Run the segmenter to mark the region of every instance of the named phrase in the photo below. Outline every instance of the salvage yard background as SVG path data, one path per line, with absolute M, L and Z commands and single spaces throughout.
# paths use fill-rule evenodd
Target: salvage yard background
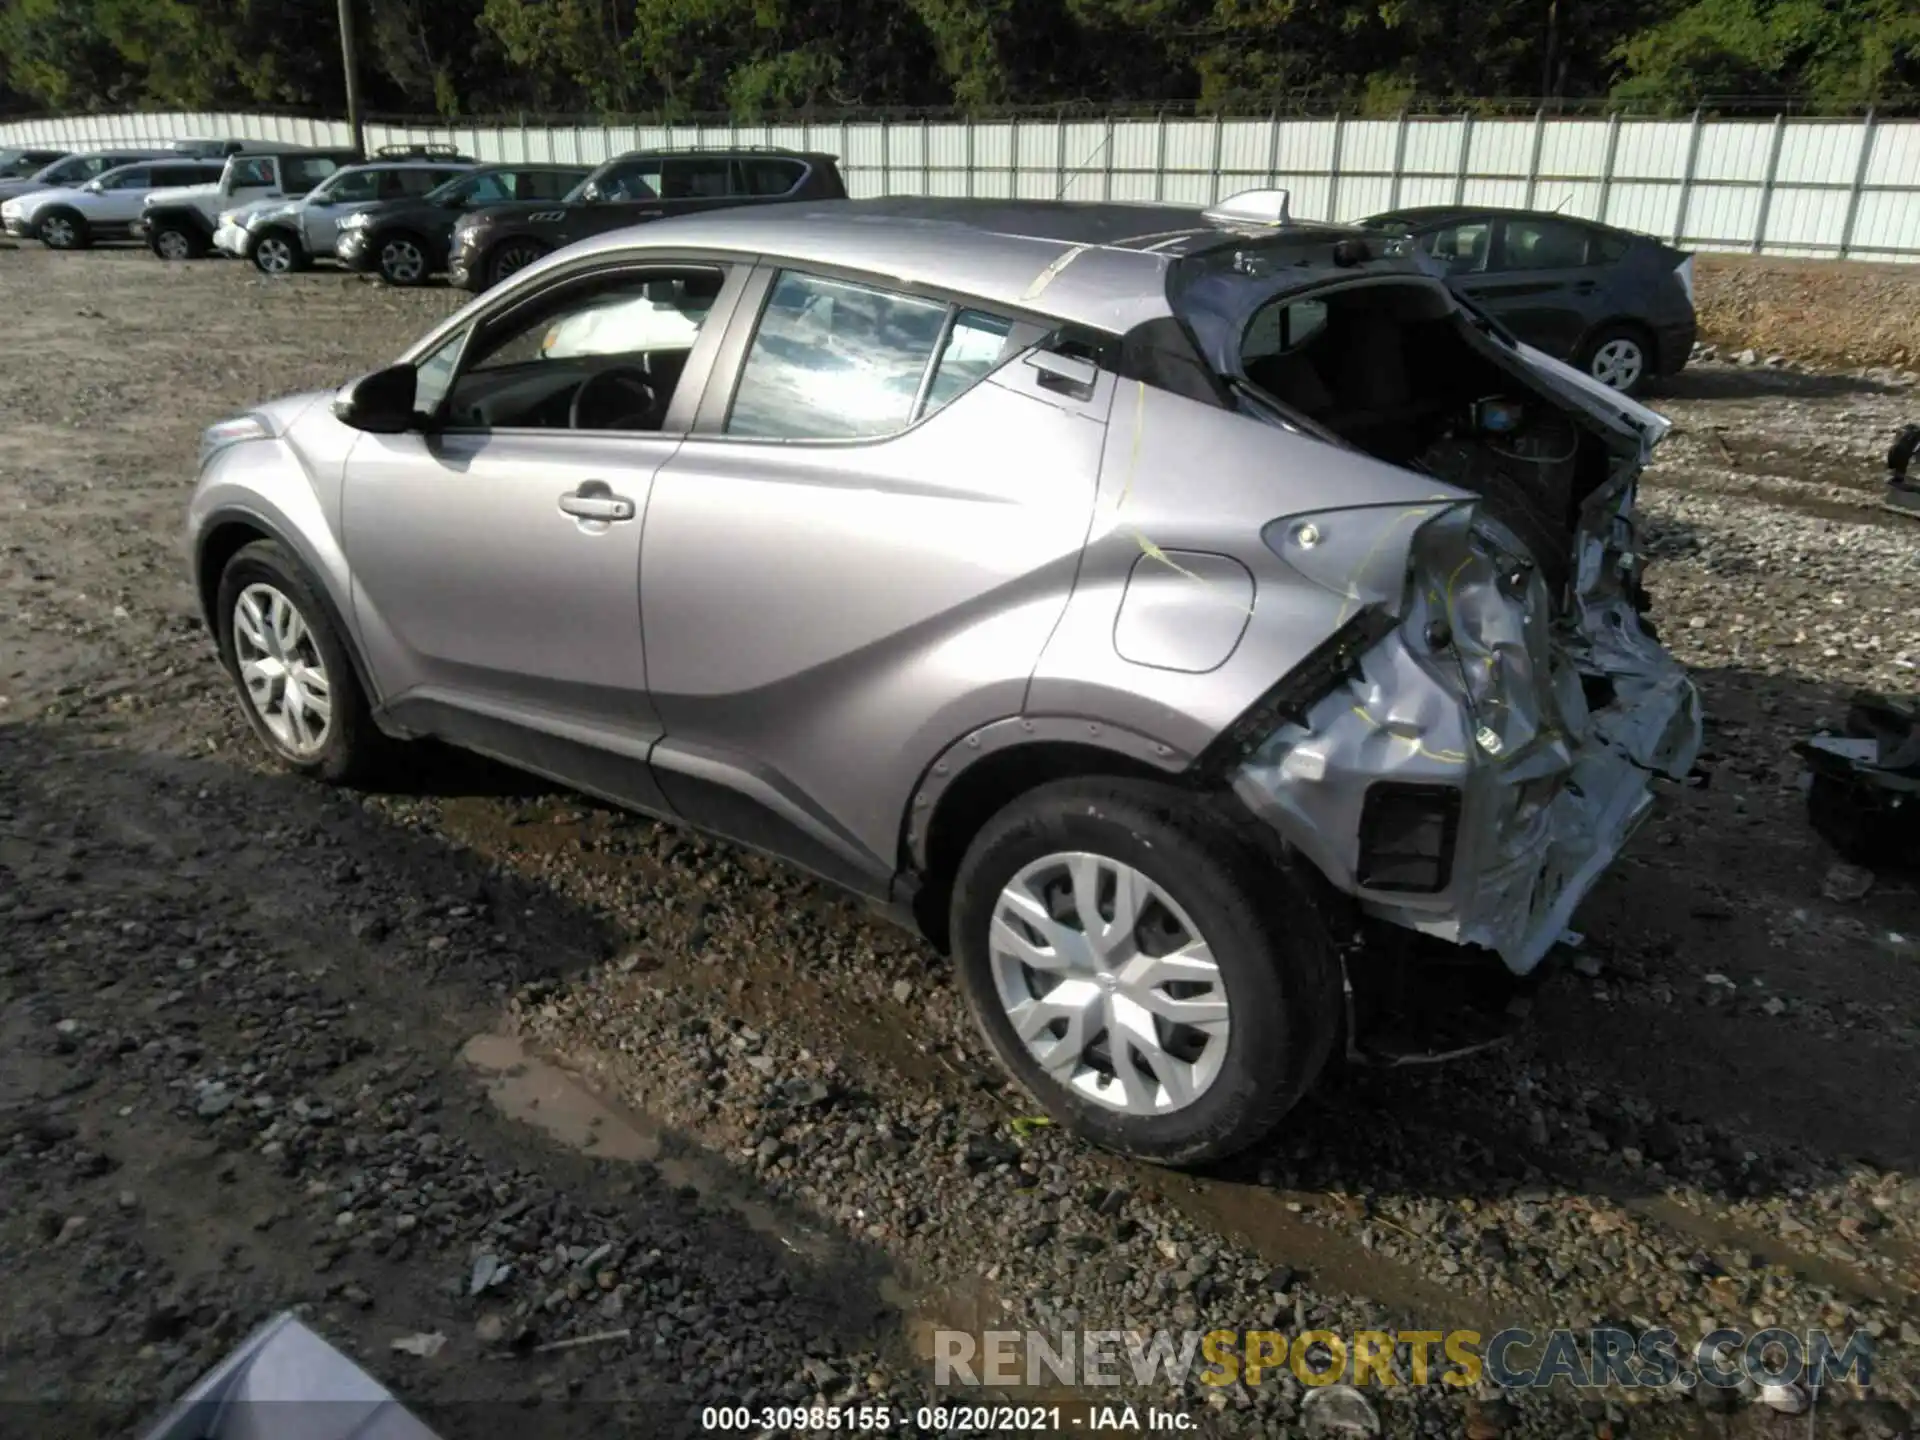
M 63 1401 L 57 1434 L 126 1434 L 278 1307 L 295 1306 L 449 1436 L 608 1433 L 627 1414 L 656 1434 L 697 1433 L 698 1404 L 922 1395 L 927 1330 L 1130 1324 L 1427 1329 L 1597 1323 L 1861 1328 L 1872 1337 L 1880 1394 L 1820 1422 L 1823 1438 L 1907 1434 L 1920 1391 L 1920 895 L 1911 876 L 1846 871 L 1807 826 L 1791 742 L 1839 716 L 1854 685 L 1914 690 L 1920 669 L 1920 524 L 1875 508 L 1887 440 L 1918 412 L 1920 267 L 1736 255 L 1701 262 L 1704 359 L 1648 399 L 1676 421 L 1642 492 L 1657 621 L 1704 691 L 1711 784 L 1677 789 L 1581 913 L 1582 947 L 1557 957 L 1519 1044 L 1452 1068 L 1330 1077 L 1267 1147 L 1214 1176 L 1160 1174 L 1027 1126 L 932 956 L 789 870 L 431 749 L 397 793 L 338 794 L 267 771 L 200 628 L 178 547 L 198 430 L 267 396 L 327 385 L 387 361 L 464 296 L 390 289 L 329 270 L 271 281 L 238 264 L 164 265 L 131 246 L 72 255 L 0 245 L 9 359 L 0 368 L 0 1196 L 0 1404 Z M 1455 1395 L 1433 1387 L 1376 1395 L 1394 1436 L 1805 1435 L 1807 1420 L 1644 1396 Z M 1206 1416 L 1207 1433 L 1272 1433 L 1303 1392 L 1283 1376 L 1258 1389 L 1150 1396 Z M 242 116 L 170 118 L 166 134 L 243 131 Z M 558 1059 L 602 1088 L 604 1101 L 527 1055 Z M 1915 246 L 1913 223 L 1874 243 Z
M 1457 202 L 1555 210 L 1665 237 L 1690 249 L 1920 261 L 1920 121 L 1776 116 L 1770 119 L 1549 118 L 1403 115 L 1393 119 L 1135 117 L 1065 119 L 1042 112 L 1028 119 L 781 124 L 515 126 L 412 121 L 367 126 L 368 146 L 428 141 L 453 144 L 482 160 L 544 160 L 591 164 L 640 147 L 755 143 L 836 153 L 853 195 L 926 194 L 1211 202 L 1239 189 L 1287 187 L 1300 217 L 1347 220 L 1402 206 Z M 154 113 L 73 117 L 0 124 L 0 145 L 159 142 L 184 135 L 270 138 L 299 144 L 344 145 L 352 138 L 345 122 L 247 113 Z

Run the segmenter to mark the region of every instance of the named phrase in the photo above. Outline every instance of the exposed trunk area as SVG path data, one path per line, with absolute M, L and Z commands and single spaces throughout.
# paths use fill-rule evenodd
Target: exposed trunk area
M 1431 476 L 1483 496 L 1487 513 L 1508 527 L 1529 548 L 1558 606 L 1565 604 L 1573 565 L 1581 505 L 1613 472 L 1618 460 L 1603 433 L 1565 406 L 1429 285 L 1373 280 L 1300 298 L 1280 297 L 1254 315 L 1242 346 L 1245 379 L 1293 413 L 1381 460 Z

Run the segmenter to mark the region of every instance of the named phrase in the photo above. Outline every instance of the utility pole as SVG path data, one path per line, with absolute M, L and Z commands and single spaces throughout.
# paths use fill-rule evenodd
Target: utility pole
M 344 70 L 346 99 L 352 146 L 361 154 L 365 153 L 363 122 L 360 101 L 356 34 L 354 26 L 353 0 L 338 0 L 338 15 Z

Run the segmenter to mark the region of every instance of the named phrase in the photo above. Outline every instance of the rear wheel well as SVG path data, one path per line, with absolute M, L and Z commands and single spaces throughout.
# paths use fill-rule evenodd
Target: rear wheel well
M 953 880 L 972 840 L 992 816 L 1030 790 L 1052 781 L 1100 776 L 1169 782 L 1173 777 L 1149 764 L 1100 747 L 1069 742 L 1034 742 L 993 753 L 968 766 L 940 796 L 928 829 L 925 868 L 913 901 L 914 918 L 925 938 L 944 954 L 949 944 L 949 914 Z

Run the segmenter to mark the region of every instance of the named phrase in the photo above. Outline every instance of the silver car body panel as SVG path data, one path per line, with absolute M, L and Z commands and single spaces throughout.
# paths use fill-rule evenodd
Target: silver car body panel
M 1389 463 L 1265 412 L 1214 404 L 1103 368 L 1089 392 L 1066 395 L 1021 354 L 927 419 L 886 438 L 853 442 L 742 441 L 716 430 L 773 270 L 787 266 L 929 290 L 977 306 L 1117 335 L 1171 320 L 1168 276 L 1182 237 L 1206 228 L 1194 211 L 1112 205 L 1082 224 L 1069 207 L 1003 206 L 1007 218 L 968 224 L 897 201 L 761 207 L 677 218 L 594 238 L 540 261 L 437 326 L 403 357 L 415 364 L 549 285 L 609 266 L 733 257 L 728 285 L 697 338 L 671 423 L 658 434 L 510 431 L 362 436 L 308 395 L 263 408 L 264 435 L 208 459 L 188 519 L 195 538 L 250 515 L 297 549 L 355 641 L 380 723 L 400 733 L 435 733 L 609 798 L 755 844 L 871 895 L 928 866 L 931 819 L 972 767 L 1017 745 L 1074 743 L 1227 788 L 1376 917 L 1497 952 L 1515 972 L 1536 966 L 1650 805 L 1649 774 L 1685 775 L 1701 741 L 1697 698 L 1679 665 L 1642 630 L 1626 591 L 1633 479 L 1666 422 L 1565 367 L 1485 338 L 1484 354 L 1583 420 L 1617 456 L 1611 481 L 1586 497 L 1574 551 L 1574 601 L 1556 614 L 1538 572 L 1517 592 L 1502 565 L 1526 549 L 1465 489 Z M 1367 787 L 1381 780 L 1450 785 L 1463 799 L 1451 880 L 1433 895 L 1368 891 L 1355 871 Z M 1375 616 L 1367 650 L 1297 721 L 1276 722 L 1222 761 L 1222 744 L 1335 634 Z M 594 529 L 558 512 L 555 497 L 593 479 L 634 502 L 636 521 Z M 1361 281 L 1426 287 L 1435 306 L 1453 304 L 1418 267 Z M 1286 285 L 1352 285 L 1357 278 L 1307 266 Z M 1444 657 L 1419 639 L 1438 618 L 1456 638 Z M 1607 702 L 1589 710 L 1584 682 L 1611 685 Z
M 377 1381 L 288 1312 L 270 1320 L 205 1375 L 143 1436 L 143 1440 L 437 1440 L 437 1436 Z

